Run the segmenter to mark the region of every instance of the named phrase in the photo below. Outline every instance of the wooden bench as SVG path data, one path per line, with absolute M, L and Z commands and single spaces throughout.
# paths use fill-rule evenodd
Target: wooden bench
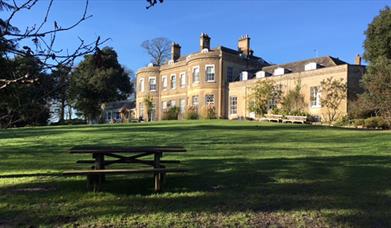
M 160 192 L 162 189 L 162 184 L 166 173 L 181 172 L 185 172 L 188 170 L 181 168 L 166 168 L 164 164 L 177 164 L 181 161 L 171 160 L 161 160 L 163 153 L 182 152 L 187 152 L 183 147 L 107 147 L 85 146 L 82 147 L 75 147 L 71 149 L 70 153 L 77 154 L 92 154 L 92 160 L 78 160 L 77 163 L 84 164 L 93 164 L 92 169 L 86 170 L 74 170 L 64 171 L 62 175 L 69 176 L 83 175 L 87 176 L 87 187 L 92 190 L 97 191 L 101 189 L 101 186 L 104 181 L 107 174 L 126 174 L 149 173 L 154 173 L 155 192 Z M 135 169 L 111 169 L 106 167 L 117 163 L 124 164 L 140 164 L 149 166 L 149 168 Z M 152 155 L 154 159 L 140 159 Z M 125 156 L 126 152 L 132 154 L 131 156 Z M 109 160 L 105 159 L 105 157 L 113 158 Z
M 261 119 L 264 120 L 271 122 L 281 122 L 283 117 L 283 115 L 270 114 L 266 114 L 264 118 Z
M 303 124 L 307 122 L 307 117 L 305 116 L 285 116 L 286 119 L 283 119 L 282 122 L 285 123 L 299 123 Z
M 177 168 L 146 168 L 144 169 L 117 169 L 95 170 L 74 170 L 64 171 L 63 174 L 65 176 L 78 176 L 83 175 L 87 176 L 87 189 L 94 191 L 100 191 L 102 185 L 103 179 L 98 175 L 105 174 L 111 174 L 115 175 L 128 174 L 137 174 L 148 173 L 159 174 L 160 178 L 155 180 L 155 191 L 161 191 L 164 178 L 166 173 L 176 173 L 187 172 L 187 169 Z

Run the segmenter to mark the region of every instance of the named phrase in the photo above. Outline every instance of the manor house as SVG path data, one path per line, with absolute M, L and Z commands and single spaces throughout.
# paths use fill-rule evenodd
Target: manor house
M 147 114 L 144 100 L 148 95 L 152 101 L 152 120 L 161 120 L 165 111 L 174 106 L 179 108 L 179 118 L 183 118 L 184 114 L 189 107 L 194 108 L 200 112 L 208 107 L 213 106 L 218 117 L 231 119 L 244 118 L 255 118 L 254 113 L 250 112 L 248 107 L 250 90 L 258 80 L 273 80 L 280 85 L 283 93 L 295 88 L 297 83 L 301 83 L 301 92 L 305 99 L 305 111 L 321 118 L 325 115 L 325 111 L 321 104 L 321 94 L 320 85 L 321 81 L 330 77 L 337 79 L 343 79 L 347 84 L 348 89 L 346 98 L 341 102 L 338 115 L 343 116 L 350 112 L 352 102 L 360 91 L 359 82 L 366 68 L 361 63 L 361 57 L 356 55 L 355 64 L 351 64 L 330 56 L 315 58 L 284 64 L 272 64 L 255 55 L 250 46 L 250 37 L 246 35 L 239 38 L 237 50 L 221 46 L 211 48 L 211 38 L 203 32 L 200 37 L 200 48 L 198 52 L 181 57 L 181 46 L 176 43 L 172 43 L 171 58 L 167 63 L 160 66 L 149 65 L 138 70 L 136 76 L 137 82 L 136 115 L 145 118 Z

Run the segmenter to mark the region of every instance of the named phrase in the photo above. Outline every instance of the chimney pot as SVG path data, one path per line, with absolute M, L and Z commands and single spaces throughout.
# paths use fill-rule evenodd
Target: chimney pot
M 355 58 L 355 64 L 357 65 L 361 65 L 362 58 L 361 57 L 358 53 Z
M 177 43 L 173 42 L 172 44 L 171 51 L 171 60 L 175 62 L 176 61 L 180 58 L 180 56 L 181 46 Z
M 207 33 L 201 33 L 200 40 L 200 50 L 202 51 L 204 49 L 210 50 L 210 38 Z

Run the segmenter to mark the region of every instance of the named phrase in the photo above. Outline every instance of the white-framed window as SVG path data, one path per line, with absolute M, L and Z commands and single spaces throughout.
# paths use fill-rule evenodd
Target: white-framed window
M 179 107 L 180 113 L 184 113 L 185 111 L 186 104 L 186 100 L 184 99 L 180 99 L 180 102 Z
M 215 99 L 214 95 L 210 94 L 205 96 L 205 101 L 206 105 L 214 105 L 215 101 Z
M 180 75 L 180 85 L 182 88 L 186 86 L 186 73 L 184 72 L 183 71 Z
M 167 101 L 163 101 L 162 104 L 162 109 L 165 110 L 167 109 Z
M 194 107 L 198 107 L 199 105 L 199 97 L 197 96 L 192 96 L 192 106 Z
M 227 81 L 229 82 L 233 82 L 234 80 L 234 74 L 233 67 L 227 67 Z
M 268 102 L 268 108 L 269 110 L 273 109 L 277 107 L 277 101 L 274 99 L 270 99 Z
M 198 83 L 200 80 L 200 75 L 199 66 L 195 66 L 197 67 L 193 67 L 192 72 L 192 82 L 194 83 Z
M 168 76 L 162 76 L 162 87 L 163 89 L 167 89 L 168 84 L 167 77 Z
M 139 81 L 139 90 L 140 92 L 144 92 L 144 80 L 142 77 Z
M 176 107 L 176 101 L 175 100 L 171 100 L 170 105 L 170 107 Z
M 321 107 L 321 94 L 320 87 L 318 86 L 314 86 L 316 87 L 310 87 L 310 93 L 311 107 L 317 108 Z
M 237 97 L 235 96 L 230 96 L 229 100 L 230 106 L 230 114 L 237 114 Z
M 171 87 L 172 89 L 176 89 L 176 75 L 174 74 L 172 75 L 171 76 Z
M 155 77 L 151 77 L 150 79 L 149 77 L 149 87 L 150 91 L 156 91 L 157 86 L 156 83 L 156 79 Z
M 215 80 L 215 66 L 213 65 L 206 65 L 205 68 L 206 81 L 209 82 L 214 82 Z

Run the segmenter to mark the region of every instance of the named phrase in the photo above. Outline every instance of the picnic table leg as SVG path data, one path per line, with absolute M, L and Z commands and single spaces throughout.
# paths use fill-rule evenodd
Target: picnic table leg
M 90 174 L 92 175 L 88 175 L 87 178 L 88 186 L 87 184 L 88 189 L 95 191 L 99 191 L 101 188 L 102 183 L 105 181 L 105 175 L 103 174 Z M 102 154 L 93 154 L 93 158 L 95 159 L 95 164 L 94 169 L 98 170 L 102 169 L 105 169 L 104 164 L 104 155 Z
M 162 189 L 162 185 L 161 187 L 162 181 L 162 173 L 160 172 L 156 172 L 154 173 L 155 187 L 155 192 L 160 192 Z M 154 154 L 154 168 L 159 168 L 161 167 L 160 163 L 160 159 L 162 155 L 160 152 Z

